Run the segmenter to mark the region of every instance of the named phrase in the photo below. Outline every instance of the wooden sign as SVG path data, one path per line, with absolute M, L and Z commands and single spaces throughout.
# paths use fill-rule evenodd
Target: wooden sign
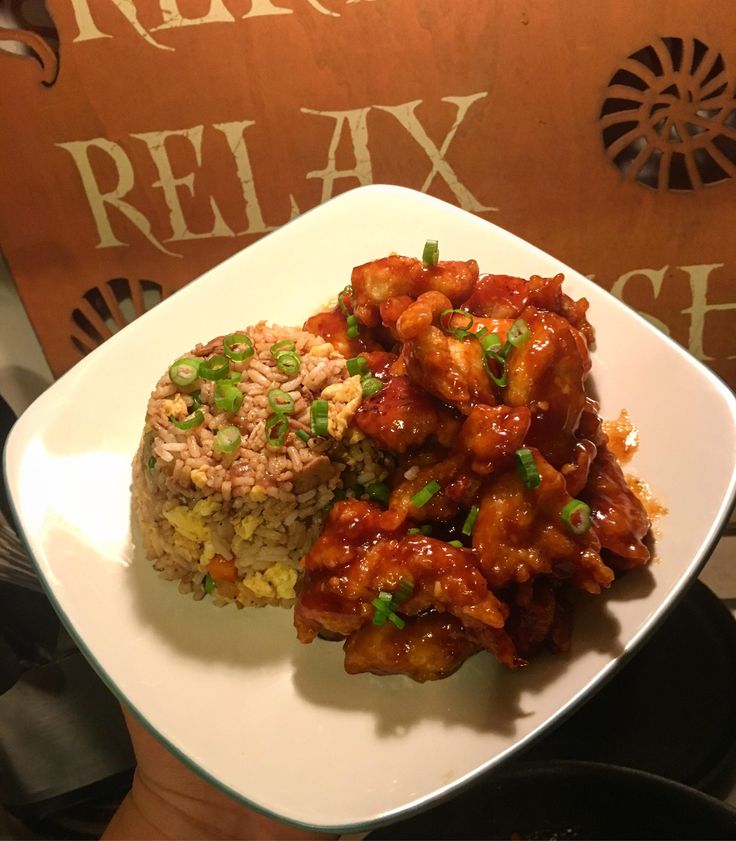
M 397 183 L 436 195 L 526 238 L 583 272 L 644 314 L 736 386 L 736 16 L 731 1 L 642 4 L 636 0 L 529 0 L 48 0 L 54 29 L 23 20 L 24 3 L 12 3 L 20 28 L 1 37 L 26 43 L 28 57 L 0 53 L 1 157 L 0 244 L 52 368 L 59 374 L 131 319 L 210 267 L 304 211 L 342 191 L 368 183 Z

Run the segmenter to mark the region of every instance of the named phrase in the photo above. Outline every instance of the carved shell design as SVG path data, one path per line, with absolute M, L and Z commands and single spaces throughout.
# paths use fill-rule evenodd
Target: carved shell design
M 600 121 L 606 154 L 621 171 L 625 180 L 660 190 L 695 190 L 736 178 L 736 76 L 729 76 L 722 54 L 695 38 L 664 37 L 630 55 L 611 78 L 600 114 Z
M 71 328 L 70 339 L 73 345 L 81 355 L 86 355 L 136 318 L 152 308 L 164 298 L 161 285 L 149 280 L 138 280 L 130 281 L 124 278 L 116 278 L 90 289 L 82 295 L 80 303 L 71 313 Z

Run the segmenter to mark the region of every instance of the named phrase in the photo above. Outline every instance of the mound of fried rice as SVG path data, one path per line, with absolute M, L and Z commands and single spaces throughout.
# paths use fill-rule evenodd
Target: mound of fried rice
M 205 421 L 194 429 L 180 430 L 171 421 L 191 414 L 195 388 L 180 388 L 164 373 L 150 397 L 142 439 L 133 464 L 132 505 L 145 552 L 162 578 L 179 581 L 179 591 L 200 600 L 209 592 L 215 605 L 234 603 L 239 606 L 292 605 L 301 559 L 319 533 L 323 517 L 334 499 L 354 485 L 381 481 L 388 473 L 387 459 L 348 425 L 361 397 L 360 378 L 349 376 L 344 358 L 328 343 L 311 333 L 260 323 L 243 331 L 253 342 L 255 353 L 243 362 L 230 362 L 231 370 L 243 374 L 237 386 L 245 395 L 238 413 L 221 412 L 214 403 L 215 382 L 200 380 L 195 384 Z M 274 447 L 266 443 L 265 422 L 271 413 L 267 396 L 272 387 L 285 391 L 295 400 L 289 433 L 281 446 Z M 294 433 L 300 429 L 310 433 L 310 405 L 317 398 L 328 400 L 330 435 L 303 440 Z M 281 340 L 293 340 L 302 363 L 296 375 L 281 373 L 270 348 Z M 235 425 L 241 432 L 241 445 L 231 453 L 220 453 L 213 443 L 218 429 Z M 205 359 L 224 353 L 222 336 L 188 354 Z

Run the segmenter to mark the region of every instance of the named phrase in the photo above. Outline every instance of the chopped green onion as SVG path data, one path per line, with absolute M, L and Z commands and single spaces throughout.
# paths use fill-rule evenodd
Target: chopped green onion
M 389 621 L 390 621 L 400 630 L 405 629 L 406 623 L 399 615 L 392 611 L 388 613 L 387 617 Z
M 432 531 L 432 528 L 430 524 L 426 524 L 419 527 L 415 527 L 408 529 L 407 534 L 412 535 L 420 534 L 426 536 L 431 535 Z
M 591 510 L 589 506 L 580 500 L 575 499 L 571 499 L 563 508 L 559 515 L 573 534 L 579 535 L 584 533 L 592 527 Z
M 445 309 L 440 314 L 439 319 L 439 323 L 444 332 L 452 335 L 457 339 L 465 338 L 474 322 L 473 315 L 466 310 L 458 309 Z M 466 320 L 465 324 L 458 327 L 451 326 L 455 316 L 463 316 Z
M 200 410 L 196 410 L 194 413 L 189 415 L 188 417 L 181 421 L 177 420 L 172 417 L 170 419 L 172 424 L 178 429 L 183 430 L 187 430 L 195 428 L 202 424 L 204 421 L 204 413 Z
M 414 507 L 419 508 L 423 507 L 431 498 L 441 490 L 440 484 L 437 481 L 433 480 L 427 484 L 416 494 L 411 499 L 411 503 Z
M 439 255 L 438 240 L 427 240 L 424 246 L 422 256 L 422 261 L 425 267 L 436 266 L 439 259 Z
M 201 360 L 196 358 L 181 358 L 172 364 L 169 369 L 169 376 L 172 382 L 180 387 L 184 387 L 189 385 L 197 379 Z
M 234 384 L 240 382 L 242 378 L 242 371 L 233 371 L 231 370 L 228 375 L 228 380 Z
M 276 448 L 282 446 L 285 440 L 289 430 L 289 422 L 285 415 L 279 413 L 269 416 L 265 425 L 265 430 L 266 442 L 269 447 Z
M 463 543 L 459 540 L 452 540 L 447 543 L 454 548 L 456 548 L 460 549 L 464 548 Z
M 195 411 L 200 408 L 201 404 L 201 394 L 199 390 L 198 390 L 191 393 L 192 403 L 190 408 L 190 412 Z
M 382 384 L 381 381 L 374 377 L 365 377 L 362 382 L 362 394 L 364 397 L 368 397 L 379 392 L 382 388 Z
M 232 413 L 236 413 L 240 408 L 243 402 L 244 397 L 243 392 L 229 381 L 219 381 L 215 390 L 214 403 L 222 411 Z
M 378 625 L 383 625 L 387 619 L 393 623 L 398 629 L 404 629 L 406 622 L 394 612 L 393 608 L 397 603 L 391 593 L 384 592 L 380 592 L 377 598 L 373 599 L 371 602 L 375 609 L 373 620 L 373 624 Z
M 147 468 L 149 472 L 152 471 L 155 466 L 156 462 L 156 458 L 152 455 L 148 460 L 147 464 Z
M 352 294 L 352 286 L 347 284 L 339 294 L 337 300 L 338 306 L 342 313 L 346 316 L 350 316 L 350 311 L 347 306 L 345 302 L 346 297 Z
M 527 324 L 523 319 L 518 319 L 510 326 L 507 336 L 507 344 L 515 347 L 519 347 L 525 344 L 531 337 L 531 333 Z
M 526 448 L 516 450 L 515 455 L 517 470 L 526 488 L 532 490 L 538 488 L 541 482 L 541 477 L 531 450 Z
M 374 483 L 366 486 L 365 491 L 370 499 L 383 504 L 387 506 L 390 496 L 390 488 L 384 483 Z
M 305 443 L 309 441 L 311 437 L 308 432 L 302 429 L 296 430 L 296 435 Z
M 476 333 L 484 353 L 487 353 L 494 350 L 498 347 L 501 347 L 502 343 L 500 338 L 497 334 L 486 331 L 483 335 Z
M 462 533 L 467 536 L 471 536 L 475 523 L 479 513 L 479 507 L 476 505 L 472 505 L 462 528 Z
M 491 350 L 486 352 L 483 357 L 483 362 L 485 369 L 489 376 L 498 387 L 505 387 L 507 384 L 507 378 L 506 361 L 504 356 Z M 495 360 L 501 367 L 501 371 L 500 375 L 496 375 L 493 371 L 490 366 L 489 358 Z
M 219 380 L 227 376 L 229 369 L 229 362 L 226 356 L 222 355 L 216 355 L 207 360 L 202 361 L 199 368 L 199 376 L 205 379 L 213 381 Z
M 361 356 L 346 360 L 347 369 L 350 376 L 358 375 L 363 376 L 369 373 L 369 369 L 367 359 Z
M 223 351 L 225 356 L 234 361 L 242 361 L 252 356 L 255 351 L 252 340 L 245 333 L 234 333 L 224 338 L 223 343 Z M 242 351 L 237 351 L 235 348 L 240 345 L 245 347 Z
M 312 432 L 314 436 L 326 436 L 328 432 L 328 401 L 319 399 L 313 401 L 310 408 L 310 416 Z
M 278 359 L 279 354 L 285 352 L 295 352 L 296 348 L 296 344 L 294 340 L 285 339 L 277 342 L 271 346 L 270 351 L 271 355 L 276 359 Z
M 271 388 L 267 394 L 267 399 L 270 407 L 274 412 L 284 414 L 289 414 L 293 413 L 295 404 L 292 396 L 281 389 L 277 388 Z
M 214 591 L 216 587 L 216 582 L 209 573 L 205 575 L 203 580 L 204 590 L 205 594 L 210 595 Z
M 347 333 L 348 337 L 352 339 L 356 338 L 360 335 L 360 331 L 359 324 L 355 315 L 347 315 Z
M 293 351 L 287 351 L 289 350 L 280 352 L 276 357 L 275 356 L 278 370 L 286 374 L 295 374 L 301 369 L 301 360 L 298 354 Z
M 242 440 L 240 430 L 234 426 L 229 426 L 221 429 L 216 433 L 214 441 L 214 449 L 219 452 L 224 453 L 229 453 L 239 448 Z
M 411 597 L 413 593 L 414 587 L 413 583 L 405 579 L 402 579 L 393 594 L 392 601 L 397 605 L 401 604 Z

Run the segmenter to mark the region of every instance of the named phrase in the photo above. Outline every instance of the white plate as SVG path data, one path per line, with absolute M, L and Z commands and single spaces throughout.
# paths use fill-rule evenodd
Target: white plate
M 53 602 L 87 656 L 109 685 L 168 745 L 210 779 L 261 810 L 302 825 L 333 830 L 368 828 L 425 806 L 500 762 L 573 708 L 643 639 L 701 568 L 725 520 L 736 482 L 735 400 L 719 380 L 669 339 L 604 291 L 539 250 L 495 226 L 426 195 L 396 187 L 372 186 L 349 192 L 308 213 L 226 261 L 114 336 L 57 382 L 32 405 L 12 430 L 6 452 L 6 478 L 20 527 Z M 320 640 L 307 647 L 296 642 L 289 611 L 216 609 L 180 596 L 174 584 L 161 581 L 132 547 L 129 505 L 130 464 L 139 439 L 149 392 L 170 361 L 196 343 L 267 318 L 283 324 L 299 324 L 350 280 L 351 267 L 390 252 L 419 255 L 426 238 L 438 238 L 443 259 L 477 259 L 482 271 L 518 275 L 566 273 L 566 291 L 589 299 L 598 339 L 593 371 L 604 417 L 614 417 L 626 406 L 640 431 L 641 445 L 632 468 L 651 485 L 671 513 L 660 522 L 659 562 L 616 583 L 609 595 L 589 600 L 577 618 L 572 656 L 542 658 L 520 673 L 507 672 L 482 652 L 447 680 L 420 686 L 403 677 L 348 676 L 343 671 L 341 646 Z M 631 698 L 633 706 L 658 700 Z

